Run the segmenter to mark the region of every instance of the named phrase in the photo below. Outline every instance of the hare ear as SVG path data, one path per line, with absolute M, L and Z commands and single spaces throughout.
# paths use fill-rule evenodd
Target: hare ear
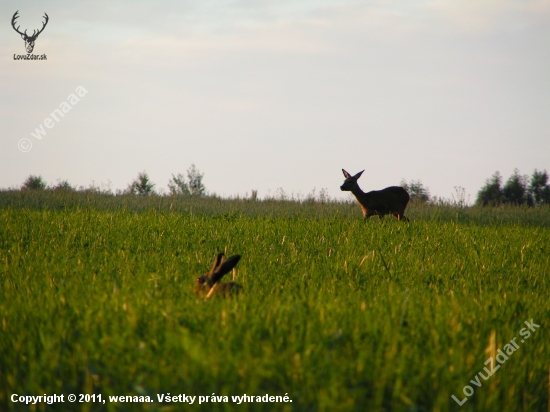
M 210 277 L 211 276 L 217 271 L 218 271 L 222 263 L 225 256 L 224 253 L 219 253 L 216 258 L 214 262 L 213 266 L 209 273 Z
M 241 257 L 240 255 L 234 255 L 229 258 L 224 262 L 221 265 L 211 276 L 211 280 L 214 284 L 219 281 L 222 277 L 233 269 L 237 264 Z
M 343 175 L 344 173 L 345 178 L 348 178 L 352 176 L 346 171 L 347 170 L 342 169 Z

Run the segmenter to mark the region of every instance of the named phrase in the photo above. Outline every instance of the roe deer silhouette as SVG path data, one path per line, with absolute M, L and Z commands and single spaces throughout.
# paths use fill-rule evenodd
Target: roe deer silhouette
M 364 170 L 352 176 L 345 170 L 341 169 L 346 179 L 340 187 L 342 191 L 351 191 L 359 203 L 365 220 L 370 217 L 376 215 L 381 219 L 386 215 L 391 214 L 399 220 L 409 221 L 404 214 L 405 209 L 409 201 L 410 197 L 408 193 L 404 188 L 397 186 L 393 186 L 377 191 L 363 192 L 358 185 L 357 181 L 364 171 Z

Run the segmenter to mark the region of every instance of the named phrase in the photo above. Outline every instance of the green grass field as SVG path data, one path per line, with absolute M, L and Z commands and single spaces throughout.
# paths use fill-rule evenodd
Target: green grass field
M 392 219 L 363 221 L 357 204 L 339 203 L 260 201 L 127 196 L 117 197 L 97 194 L 0 192 L 0 410 L 111 411 L 247 410 L 326 411 L 547 411 L 549 403 L 550 345 L 550 208 L 463 209 L 449 206 L 411 206 L 407 211 L 409 225 Z M 217 252 L 243 255 L 234 273 L 226 275 L 243 285 L 245 292 L 233 299 L 206 299 L 194 296 L 195 277 L 208 270 Z M 487 381 L 477 374 L 487 375 L 485 361 L 515 338 L 518 347 Z M 28 405 L 11 401 L 14 394 L 27 396 L 65 394 L 65 403 Z M 231 396 L 288 396 L 293 402 L 233 402 Z M 67 394 L 100 394 L 106 402 L 68 403 Z M 196 395 L 194 404 L 158 402 L 158 395 Z M 109 396 L 150 396 L 152 403 L 110 403 Z M 541 325 L 526 338 L 524 321 Z M 227 396 L 228 402 L 212 402 L 212 395 Z M 468 385 L 474 393 L 467 397 L 462 390 Z M 208 403 L 199 404 L 198 396 L 208 397 Z

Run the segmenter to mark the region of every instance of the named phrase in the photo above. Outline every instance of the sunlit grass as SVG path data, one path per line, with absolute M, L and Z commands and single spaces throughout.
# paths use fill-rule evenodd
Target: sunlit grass
M 10 401 L 11 394 L 95 393 L 104 395 L 148 395 L 155 399 L 158 393 L 198 395 L 290 395 L 292 404 L 211 404 L 199 406 L 148 404 L 89 404 L 90 410 L 182 410 L 197 408 L 206 410 L 431 411 L 464 411 L 545 410 L 548 403 L 549 316 L 550 216 L 548 209 L 490 209 L 413 206 L 407 212 L 412 221 L 408 224 L 391 219 L 363 222 L 357 204 L 173 198 L 105 197 L 98 195 L 61 199 L 47 194 L 0 199 L 0 410 L 28 410 Z M 193 294 L 195 277 L 209 269 L 216 252 L 243 255 L 233 279 L 244 286 L 244 293 L 234 299 L 202 299 Z M 461 390 L 483 369 L 491 333 L 495 332 L 497 349 L 511 341 L 530 318 L 542 326 L 460 407 L 450 397 L 465 398 Z M 86 410 L 83 405 L 57 404 L 55 410 Z

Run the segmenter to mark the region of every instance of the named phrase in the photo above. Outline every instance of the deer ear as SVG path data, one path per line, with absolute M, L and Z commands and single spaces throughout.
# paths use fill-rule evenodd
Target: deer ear
M 25 35 L 23 34 L 21 34 L 21 37 L 24 41 L 25 39 Z
M 348 178 L 352 176 L 346 171 L 346 170 L 342 169 L 342 171 L 345 177 Z
M 363 174 L 364 170 L 360 172 L 355 175 L 354 178 L 357 179 Z

